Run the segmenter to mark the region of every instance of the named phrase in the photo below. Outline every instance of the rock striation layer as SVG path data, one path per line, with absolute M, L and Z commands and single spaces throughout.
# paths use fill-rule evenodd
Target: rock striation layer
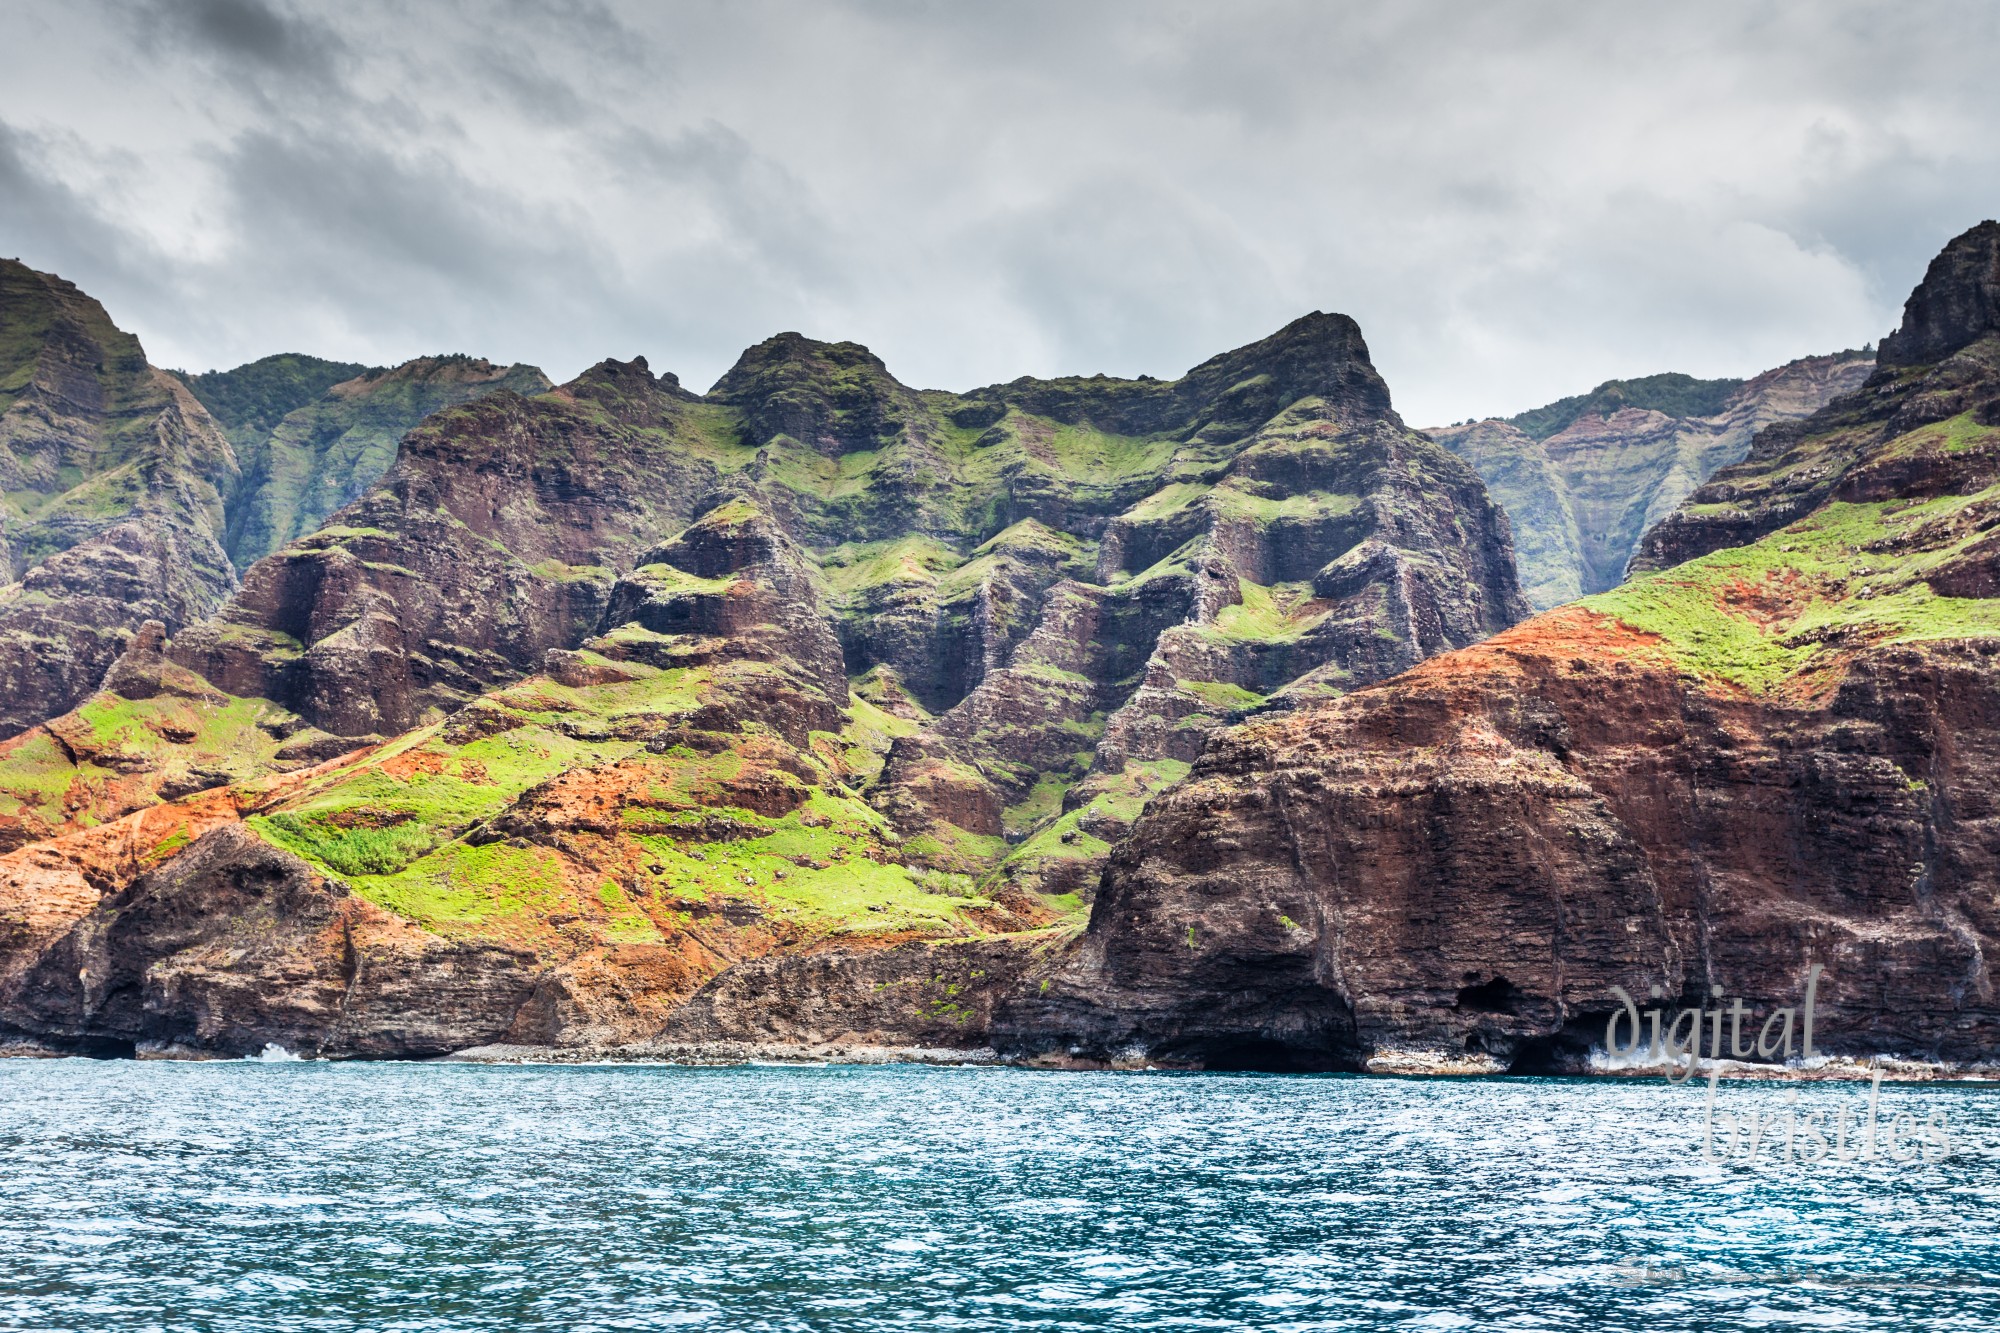
M 385 371 L 284 354 L 228 371 L 184 378 L 222 424 L 236 448 L 241 471 L 227 493 L 225 546 L 239 571 L 282 546 L 317 529 L 332 512 L 354 501 L 384 475 L 394 460 L 401 437 L 431 414 L 503 389 L 531 396 L 554 387 L 535 366 L 502 366 L 463 355 L 422 357 Z
M 237 588 L 237 571 L 367 489 L 388 466 L 399 437 L 429 412 L 504 387 L 540 393 L 549 383 L 531 367 L 498 368 L 463 357 L 427 358 L 387 372 L 288 354 L 226 372 L 195 375 L 153 369 L 136 339 L 117 328 L 99 304 L 58 277 L 0 261 L 0 470 L 7 498 L 0 516 L 0 551 L 7 563 L 0 589 L 0 737 L 71 710 L 90 695 L 141 624 L 155 620 L 174 631 L 208 619 Z

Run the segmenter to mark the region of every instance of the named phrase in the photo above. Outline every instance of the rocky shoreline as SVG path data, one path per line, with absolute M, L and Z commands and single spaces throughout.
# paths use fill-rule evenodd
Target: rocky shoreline
M 831 1066 L 934 1065 L 1030 1069 L 1054 1072 L 1209 1073 L 1198 1066 L 1157 1063 L 1137 1056 L 1100 1060 L 1071 1056 L 1005 1054 L 990 1046 L 956 1048 L 838 1041 L 820 1044 L 715 1041 L 559 1046 L 496 1043 L 423 1058 L 389 1057 L 299 1056 L 275 1046 L 262 1054 L 240 1056 L 181 1046 L 137 1045 L 130 1058 L 147 1061 L 307 1063 L 313 1061 L 506 1065 L 653 1065 L 727 1068 L 766 1065 Z M 1726 1082 L 1819 1082 L 1868 1083 L 1879 1073 L 1886 1084 L 2000 1084 L 2000 1061 L 1959 1064 L 1898 1057 L 1824 1057 L 1782 1065 L 1730 1060 L 1700 1060 L 1689 1074 L 1658 1063 L 1620 1064 L 1595 1051 L 1584 1066 L 1543 1074 L 1517 1074 L 1490 1057 L 1469 1059 L 1435 1051 L 1384 1051 L 1368 1057 L 1359 1069 L 1324 1072 L 1348 1077 L 1461 1079 L 1551 1077 L 1609 1080 L 1663 1079 L 1679 1084 L 1704 1084 L 1713 1072 Z M 106 1058 L 31 1042 L 0 1043 L 0 1060 Z

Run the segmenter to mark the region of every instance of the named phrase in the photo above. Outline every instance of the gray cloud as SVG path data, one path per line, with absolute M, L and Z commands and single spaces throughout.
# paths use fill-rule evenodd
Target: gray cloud
M 74 278 L 83 272 L 98 274 L 120 290 L 141 297 L 149 306 L 158 304 L 162 284 L 150 269 L 144 249 L 128 232 L 103 216 L 49 166 L 50 146 L 46 138 L 0 120 L 0 253 Z
M 229 76 L 263 81 L 275 77 L 288 80 L 331 81 L 348 53 L 346 44 L 332 28 L 312 17 L 263 0 L 149 0 L 133 11 L 135 34 L 141 41 L 153 37 L 178 48 Z
M 100 297 L 164 361 L 205 368 L 287 348 L 384 362 L 443 348 L 538 362 L 557 375 L 637 351 L 699 386 L 724 370 L 742 346 L 783 328 L 867 342 L 910 382 L 964 387 L 1030 373 L 1174 373 L 1316 307 L 1358 317 L 1406 416 L 1424 422 L 1521 409 L 1622 373 L 1747 374 L 1790 357 L 1880 337 L 1931 254 L 1949 236 L 2000 209 L 2000 98 L 1988 69 L 2000 12 L 1974 0 L 1942 0 L 1915 23 L 1903 7 L 1863 0 L 1638 7 L 1430 0 L 1364 7 L 1281 0 L 995 4 L 467 0 L 413 7 L 376 0 L 109 0 L 57 8 L 0 0 L 0 22 L 38 53 L 0 85 L 0 250 L 63 273 Z

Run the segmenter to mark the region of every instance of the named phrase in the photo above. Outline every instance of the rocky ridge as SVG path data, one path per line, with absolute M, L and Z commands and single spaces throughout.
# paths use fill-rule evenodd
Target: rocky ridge
M 384 479 L 318 530 L 259 562 L 213 621 L 142 645 L 94 700 L 0 751 L 21 859 L 122 838 L 209 798 L 175 790 L 228 769 L 237 825 L 187 835 L 69 901 L 68 930 L 20 935 L 0 1021 L 34 1040 L 235 1050 L 267 1030 L 330 1053 L 384 1053 L 336 1025 L 257 1018 L 248 956 L 212 949 L 254 883 L 273 886 L 269 968 L 366 977 L 338 959 L 369 904 L 435 941 L 531 956 L 535 1000 L 495 983 L 479 1031 L 451 1029 L 466 1044 L 780 1041 L 965 1046 L 1003 994 L 1074 928 L 1109 838 L 1230 718 L 1372 681 L 1520 617 L 1506 525 L 1469 468 L 1397 420 L 1352 321 L 1316 314 L 1173 381 L 1024 380 L 959 395 L 907 389 L 863 348 L 784 335 L 751 349 L 705 399 L 637 362 L 607 362 L 548 394 L 500 391 L 436 414 L 406 436 Z M 75 950 L 128 919 L 137 931 L 87 969 L 184 980 L 118 1017 L 86 991 L 37 1000 Z M 439 945 L 384 965 L 383 983 L 420 989 L 428 957 L 454 976 L 475 965 Z M 188 1026 L 196 991 L 251 1006 L 239 1026 Z M 309 784 L 284 774 L 343 752 Z M 182 916 L 140 909 L 160 895 L 190 906 Z M 194 917 L 196 937 L 139 924 Z
M 1022 1058 L 1136 1059 L 1253 1067 L 1586 1069 L 1615 1004 L 1610 987 L 1717 1010 L 1740 997 L 1754 1013 L 1796 1004 L 1818 964 L 1819 1050 L 1990 1066 L 2000 1050 L 2000 1008 L 1987 964 L 2000 937 L 1991 891 L 2000 870 L 2000 575 L 2000 320 L 1993 317 L 1998 226 L 1988 222 L 1952 242 L 1927 274 L 1866 385 L 1801 422 L 1775 425 L 1647 538 L 1642 554 L 1655 572 L 1343 697 L 1236 727 L 1213 740 L 1186 781 L 1152 803 L 1112 860 L 1084 937 L 1045 986 L 1010 997 L 996 1019 L 1002 1045 Z
M 1744 382 L 1665 375 L 1603 384 L 1590 393 L 1507 419 L 1489 419 L 1426 432 L 1473 464 L 1512 522 L 1524 595 L 1540 611 L 1619 585 L 1642 537 L 1713 473 L 1744 458 L 1754 436 L 1771 424 L 1809 417 L 1835 398 L 1857 389 L 1873 369 L 1873 354 L 1863 351 L 1800 359 Z
M 236 476 L 231 445 L 183 384 L 149 365 L 137 340 L 114 325 L 101 306 L 70 284 L 11 260 L 0 260 L 0 491 L 0 551 L 6 566 L 0 590 L 0 735 L 9 735 L 69 709 L 90 694 L 141 623 L 152 618 L 176 628 L 200 622 L 220 606 L 235 586 L 235 573 L 221 545 L 223 492 Z
M 530 396 L 554 387 L 535 366 L 502 366 L 464 355 L 420 357 L 388 369 L 360 367 L 285 354 L 232 370 L 182 378 L 223 425 L 236 449 L 241 470 L 225 496 L 225 547 L 239 571 L 293 540 L 315 531 L 331 513 L 358 498 L 390 468 L 402 436 L 431 414 L 502 389 Z

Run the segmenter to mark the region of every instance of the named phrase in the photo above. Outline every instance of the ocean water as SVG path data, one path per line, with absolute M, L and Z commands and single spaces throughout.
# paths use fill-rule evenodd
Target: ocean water
M 0 1060 L 0 1328 L 84 1330 L 1163 1329 L 1997 1329 L 2000 1315 L 2000 1088 L 1885 1086 L 1879 1116 L 1942 1114 L 1952 1155 L 1936 1161 L 1783 1163 L 1780 1132 L 1767 1135 L 1756 1161 L 1703 1161 L 1704 1086 L 1551 1079 L 1443 1080 L 896 1067 L 508 1067 L 234 1062 L 205 1064 Z M 1781 1115 L 1793 1088 L 1723 1084 L 1717 1107 Z M 1799 1091 L 1799 1109 L 1865 1108 L 1866 1089 L 1818 1085 Z

